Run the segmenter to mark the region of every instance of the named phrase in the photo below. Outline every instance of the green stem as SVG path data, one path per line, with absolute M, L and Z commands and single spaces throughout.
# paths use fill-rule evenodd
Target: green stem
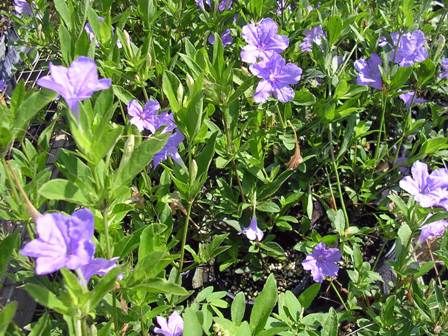
M 188 202 L 186 218 L 185 219 L 182 236 L 180 256 L 180 262 L 176 280 L 177 284 L 179 282 L 182 271 L 183 270 L 185 253 L 185 248 L 188 230 L 188 224 L 189 224 L 193 200 L 192 200 Z
M 382 109 L 380 121 L 380 125 L 378 134 L 376 146 L 375 151 L 375 162 L 377 166 L 378 164 L 377 160 L 378 161 L 380 154 L 380 146 L 382 135 L 383 129 L 384 129 L 386 104 L 384 91 L 383 90 L 382 97 Z
M 334 282 L 332 281 L 330 281 L 330 284 L 334 290 L 340 301 L 344 307 L 346 311 L 350 311 L 349 310 L 346 305 L 339 292 L 334 284 Z
M 75 335 L 78 336 L 83 336 L 82 325 L 82 320 L 76 317 L 74 321 L 74 325 Z

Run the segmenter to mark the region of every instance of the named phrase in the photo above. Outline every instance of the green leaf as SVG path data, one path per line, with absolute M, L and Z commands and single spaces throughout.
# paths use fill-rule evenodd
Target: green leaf
M 332 307 L 331 307 L 328 314 L 326 319 L 323 324 L 323 327 L 321 335 L 324 336 L 338 336 L 338 317 L 336 312 L 334 308 Z
M 301 304 L 303 306 L 303 310 L 309 308 L 313 301 L 319 293 L 321 286 L 319 283 L 314 283 L 301 293 L 298 299 Z
M 50 323 L 50 319 L 49 314 L 45 312 L 39 319 L 32 327 L 31 332 L 27 335 L 30 336 L 43 336 L 50 335 L 50 333 L 51 333 L 49 329 Z
M 194 309 L 190 307 L 185 310 L 183 317 L 184 319 L 184 332 L 183 336 L 199 336 L 203 335 L 201 324 L 197 315 L 197 314 Z
M 397 71 L 391 80 L 391 90 L 396 90 L 400 88 L 406 83 L 407 83 L 412 72 L 413 68 L 411 67 L 399 67 Z
M 268 278 L 261 292 L 257 297 L 251 312 L 249 323 L 254 336 L 255 335 L 263 330 L 266 324 L 267 320 L 271 313 L 277 301 L 277 289 L 275 277 L 271 274 Z
M 58 299 L 55 294 L 50 291 L 45 287 L 30 283 L 24 285 L 25 290 L 35 299 L 35 301 L 42 305 L 59 313 L 65 315 L 72 315 L 71 309 L 65 305 L 62 301 Z
M 0 242 L 0 278 L 2 278 L 7 268 L 10 259 L 13 254 L 13 252 L 18 246 L 18 240 L 19 236 L 18 232 L 14 232 L 6 237 L 1 241 Z
M 182 296 L 188 295 L 190 293 L 188 291 L 179 285 L 171 282 L 165 279 L 149 279 L 144 281 L 144 282 L 132 287 L 132 289 L 144 290 L 145 292 L 152 293 L 160 294 L 161 293 L 177 295 Z
M 143 230 L 140 236 L 140 241 L 138 253 L 138 260 L 143 260 L 150 253 L 154 251 L 159 251 L 163 252 L 167 250 L 166 246 L 167 240 L 163 232 L 166 228 L 166 226 L 160 224 L 152 223 Z
M 172 112 L 176 113 L 180 110 L 182 106 L 183 96 L 183 88 L 181 83 L 177 76 L 173 73 L 169 71 L 165 71 L 163 75 L 162 89 L 164 93 L 168 99 Z M 182 92 L 182 95 L 179 93 Z
M 0 335 L 5 335 L 9 325 L 13 319 L 17 308 L 17 303 L 15 302 L 11 302 L 5 306 L 0 313 Z
M 65 0 L 54 0 L 54 4 L 56 9 L 59 14 L 59 15 L 69 30 L 73 29 L 72 28 L 72 23 L 71 16 L 72 18 L 72 13 L 70 9 L 67 5 Z
M 409 226 L 405 223 L 403 223 L 399 229 L 398 232 L 398 236 L 396 240 L 396 246 L 395 253 L 396 251 L 397 260 L 400 264 L 403 260 L 403 259 L 407 254 L 408 249 L 410 240 L 411 238 L 412 232 Z
M 332 17 L 331 15 L 326 25 L 326 30 L 327 28 L 329 39 L 328 37 L 329 45 L 332 46 L 338 41 L 339 37 L 340 38 L 343 27 L 343 22 L 340 16 L 337 16 L 333 15 Z
M 246 304 L 245 295 L 242 291 L 235 296 L 231 306 L 231 319 L 233 323 L 237 326 L 239 326 L 243 320 L 246 307 Z
M 112 290 L 116 282 L 118 276 L 122 271 L 121 267 L 116 267 L 111 270 L 98 282 L 94 288 L 90 293 L 89 301 L 90 307 L 92 310 L 95 308 L 108 292 Z
M 49 181 L 42 185 L 38 191 L 42 196 L 50 200 L 63 200 L 74 203 L 88 206 L 90 203 L 86 197 L 78 187 L 78 186 L 70 181 L 62 179 L 54 179 Z

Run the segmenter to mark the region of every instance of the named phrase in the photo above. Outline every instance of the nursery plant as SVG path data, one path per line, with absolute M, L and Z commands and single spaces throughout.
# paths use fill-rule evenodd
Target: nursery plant
M 448 98 L 447 3 L 428 0 L 346 1 L 276 0 L 11 0 L 0 6 L 0 335 L 59 335 L 82 336 L 105 335 L 226 336 L 448 335 Z

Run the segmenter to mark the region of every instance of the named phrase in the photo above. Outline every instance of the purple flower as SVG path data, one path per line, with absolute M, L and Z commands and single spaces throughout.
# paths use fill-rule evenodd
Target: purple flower
M 254 215 L 251 220 L 249 226 L 243 229 L 241 233 L 245 234 L 248 239 L 254 241 L 254 240 L 261 241 L 263 238 L 264 234 L 262 230 L 258 228 L 256 216 Z
M 116 261 L 118 260 L 118 256 L 109 260 L 108 259 L 98 258 L 91 259 L 89 263 L 80 267 L 81 273 L 86 283 L 89 281 L 92 276 L 97 275 L 103 276 L 107 274 L 111 270 L 116 267 Z
M 221 0 L 218 6 L 218 9 L 221 13 L 222 12 L 226 10 L 230 10 L 233 4 L 233 0 Z M 201 8 L 203 10 L 205 10 L 205 5 L 206 4 L 208 7 L 212 7 L 212 1 L 210 0 L 199 0 L 195 0 L 197 6 Z M 204 1 L 205 1 L 205 3 L 204 5 Z
M 167 142 L 163 149 L 153 156 L 153 163 L 156 168 L 159 164 L 159 163 L 166 160 L 170 157 L 177 163 L 180 164 L 182 160 L 178 152 L 178 147 L 180 143 L 184 140 L 184 135 L 179 131 L 175 131 L 170 137 Z
M 304 269 L 311 272 L 313 279 L 316 282 L 322 283 L 325 277 L 337 276 L 339 268 L 337 264 L 342 258 L 340 251 L 336 248 L 327 248 L 324 243 L 318 243 L 314 248 L 312 253 L 306 257 L 302 264 Z
M 421 233 L 417 241 L 421 244 L 426 241 L 428 240 L 432 240 L 439 237 L 443 236 L 443 235 L 448 227 L 448 221 L 444 220 L 440 220 L 425 225 L 421 227 Z
M 29 242 L 21 249 L 20 253 L 25 256 L 36 258 L 36 273 L 39 275 L 48 274 L 65 267 L 69 269 L 76 269 L 89 263 L 93 256 L 95 248 L 91 240 L 94 230 L 94 223 L 93 214 L 87 209 L 81 209 L 74 212 L 72 216 L 65 215 L 60 213 L 52 213 L 43 215 L 37 218 L 36 225 L 36 229 L 39 237 Z
M 242 48 L 241 55 L 242 61 L 251 64 L 258 62 L 260 60 L 265 60 L 273 53 L 280 53 L 288 47 L 289 41 L 287 36 L 277 34 L 278 28 L 276 22 L 269 18 L 266 18 L 261 20 L 257 25 L 253 23 L 245 25 L 242 29 L 242 37 L 249 44 Z
M 158 112 L 160 109 L 160 104 L 155 100 L 148 100 L 143 108 L 137 100 L 131 100 L 127 106 L 128 112 L 131 117 L 130 123 L 134 125 L 141 131 L 145 129 L 149 130 L 153 135 L 159 127 L 159 123 Z
M 408 109 L 412 106 L 411 105 L 423 103 L 427 101 L 426 99 L 416 97 L 416 93 L 414 91 L 410 91 L 399 95 L 399 97 L 405 104 L 407 109 Z
M 357 82 L 358 85 L 367 86 L 380 90 L 382 89 L 382 82 L 381 75 L 380 71 L 381 59 L 376 53 L 372 53 L 369 59 L 362 58 L 354 62 L 355 69 L 358 71 Z
M 303 41 L 300 46 L 302 51 L 305 52 L 311 52 L 313 43 L 321 47 L 322 43 L 322 42 L 326 37 L 326 35 L 322 28 L 322 26 L 315 26 L 309 30 L 305 30 L 305 37 Z
M 428 168 L 426 164 L 419 161 L 415 161 L 411 169 L 412 176 L 407 176 L 402 179 L 399 184 L 401 188 L 413 196 L 416 201 L 423 207 L 426 208 L 436 206 L 441 206 L 445 207 L 447 205 L 448 193 L 448 169 L 437 169 L 430 174 L 428 172 Z
M 6 88 L 6 84 L 5 80 L 1 79 L 0 80 L 0 92 L 4 90 Z
M 441 61 L 441 72 L 440 72 L 438 77 L 441 79 L 448 79 L 448 58 L 443 58 Z
M 391 36 L 395 50 L 392 51 L 393 55 L 393 61 L 403 67 L 409 67 L 415 63 L 424 61 L 428 56 L 428 52 L 425 45 L 427 41 L 423 32 L 419 30 L 415 30 L 415 31 L 407 33 L 403 33 L 395 32 L 391 34 Z
M 231 35 L 231 30 L 227 28 L 221 36 L 221 39 L 224 47 L 232 44 L 233 43 L 233 39 Z M 214 34 L 210 34 L 208 40 L 209 43 L 213 45 L 215 43 L 215 39 Z
M 159 327 L 154 328 L 154 332 L 160 335 L 167 336 L 182 336 L 183 332 L 184 323 L 182 318 L 178 312 L 174 311 L 169 317 L 167 322 L 167 319 L 161 316 L 157 316 L 156 319 Z
M 79 118 L 79 103 L 84 100 L 90 98 L 95 91 L 108 89 L 111 85 L 111 79 L 99 79 L 95 61 L 87 57 L 80 56 L 71 63 L 70 67 L 66 68 L 62 66 L 56 66 L 50 63 L 50 74 L 39 79 L 37 83 L 38 85 L 56 92 L 64 98 L 68 106 L 77 118 Z
M 382 48 L 388 45 L 388 42 L 386 37 L 385 36 L 381 36 L 378 40 L 378 46 Z
M 274 54 L 267 60 L 250 66 L 250 71 L 256 76 L 263 79 L 258 84 L 255 93 L 253 97 L 255 102 L 260 103 L 264 102 L 272 95 L 282 103 L 290 101 L 294 98 L 294 90 L 289 86 L 297 83 L 300 80 L 302 72 L 301 68 L 291 63 L 287 63 L 279 54 Z
M 14 5 L 15 11 L 19 14 L 20 14 L 31 16 L 32 14 L 32 10 L 31 6 L 29 2 L 25 0 L 14 0 Z

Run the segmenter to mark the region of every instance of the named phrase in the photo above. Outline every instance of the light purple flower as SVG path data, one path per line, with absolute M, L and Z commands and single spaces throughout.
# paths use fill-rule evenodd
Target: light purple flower
M 393 52 L 392 50 L 393 61 L 403 67 L 407 67 L 411 66 L 415 63 L 424 61 L 428 56 L 428 52 L 425 45 L 427 41 L 423 32 L 419 30 L 414 30 L 416 31 L 401 34 L 397 32 L 392 33 L 391 36 L 394 47 Z
M 91 261 L 95 248 L 91 240 L 94 230 L 94 223 L 93 214 L 87 209 L 81 209 L 74 212 L 72 216 L 65 215 L 60 213 L 51 213 L 43 215 L 37 218 L 36 225 L 36 229 L 39 237 L 29 242 L 21 249 L 20 253 L 25 256 L 36 258 L 36 273 L 40 275 L 52 273 L 62 268 L 75 269 L 87 264 Z
M 388 42 L 386 37 L 385 36 L 381 36 L 378 40 L 378 46 L 382 48 L 388 45 Z
M 288 47 L 289 41 L 287 36 L 277 34 L 278 27 L 276 22 L 269 18 L 266 18 L 261 20 L 257 25 L 253 23 L 245 25 L 242 29 L 242 36 L 248 45 L 242 48 L 241 55 L 242 61 L 251 64 L 255 63 L 261 60 L 266 60 L 273 53 L 280 53 Z
M 109 260 L 108 259 L 98 258 L 91 259 L 89 263 L 80 267 L 81 274 L 86 283 L 89 281 L 92 276 L 97 275 L 103 276 L 107 274 L 111 270 L 116 267 L 116 261 L 118 260 L 118 256 Z
M 181 164 L 182 160 L 178 152 L 178 147 L 180 143 L 184 140 L 183 134 L 179 131 L 175 131 L 169 138 L 166 144 L 163 149 L 153 156 L 153 163 L 156 168 L 159 164 L 159 163 L 164 161 L 171 157 L 176 163 Z
M 90 24 L 90 23 L 87 22 L 84 27 L 84 29 L 88 36 L 90 41 L 96 40 L 94 39 L 96 38 L 92 28 Z
M 159 327 L 154 328 L 154 333 L 165 336 L 182 336 L 183 332 L 184 324 L 183 319 L 177 311 L 175 311 L 169 316 L 168 320 L 161 316 L 157 316 L 156 319 Z
M 405 104 L 407 109 L 409 109 L 411 106 L 412 105 L 424 103 L 428 100 L 425 99 L 416 97 L 416 93 L 414 91 L 410 91 L 399 95 L 399 97 Z
M 218 11 L 222 12 L 226 10 L 230 10 L 233 4 L 233 0 L 221 0 L 218 6 Z M 212 0 L 195 0 L 195 2 L 197 5 L 199 7 L 204 10 L 205 10 L 205 5 L 209 6 L 207 7 L 212 7 Z
M 357 82 L 358 85 L 369 86 L 378 90 L 382 90 L 382 80 L 380 71 L 381 59 L 376 53 L 372 53 L 369 59 L 362 58 L 354 62 L 355 69 L 358 71 Z
M 6 84 L 5 80 L 1 79 L 0 80 L 0 92 L 4 90 L 6 88 Z
M 221 36 L 221 39 L 224 47 L 232 44 L 233 43 L 233 39 L 231 35 L 231 30 L 227 28 Z M 210 34 L 208 40 L 209 43 L 213 45 L 215 42 L 215 38 L 214 34 Z
M 251 219 L 249 226 L 243 229 L 241 232 L 246 235 L 246 237 L 250 240 L 255 241 L 253 240 L 261 241 L 263 238 L 264 234 L 262 230 L 258 228 L 256 216 L 255 218 L 255 214 Z
M 294 98 L 294 90 L 289 86 L 297 83 L 300 80 L 302 72 L 301 68 L 291 63 L 287 63 L 279 54 L 274 54 L 267 60 L 250 66 L 250 71 L 256 76 L 262 79 L 258 84 L 253 98 L 255 102 L 260 103 L 264 102 L 272 95 L 282 103 L 290 101 Z
M 32 15 L 32 10 L 31 6 L 29 2 L 25 0 L 14 0 L 14 7 L 15 11 L 19 14 L 30 16 Z
M 426 241 L 428 240 L 432 240 L 439 237 L 443 236 L 445 232 L 448 227 L 448 221 L 444 220 L 440 220 L 422 226 L 420 235 L 417 241 L 421 244 Z
M 79 103 L 84 100 L 90 98 L 95 91 L 108 89 L 111 85 L 111 79 L 99 79 L 98 76 L 97 66 L 93 60 L 87 57 L 80 56 L 72 62 L 72 63 L 68 68 L 61 66 L 56 66 L 50 63 L 50 74 L 39 79 L 37 83 L 40 86 L 55 91 L 64 98 L 68 106 L 75 116 L 79 119 Z
M 129 102 L 127 106 L 128 112 L 131 117 L 130 123 L 134 125 L 141 131 L 145 129 L 149 130 L 153 135 L 159 127 L 159 116 L 158 112 L 160 109 L 160 104 L 155 100 L 148 100 L 143 108 L 138 101 L 134 99 Z
M 448 79 L 448 58 L 443 58 L 441 61 L 441 71 L 438 76 L 441 79 Z
M 414 198 L 421 206 L 425 208 L 437 206 L 445 206 L 448 198 L 448 169 L 436 169 L 430 175 L 428 172 L 428 168 L 426 164 L 419 161 L 415 161 L 411 169 L 412 176 L 406 176 L 399 182 L 399 186 L 414 197 Z
M 311 52 L 312 50 L 312 45 L 315 44 L 320 47 L 322 46 L 322 43 L 325 38 L 326 40 L 326 35 L 324 31 L 323 30 L 322 26 L 319 25 L 312 28 L 308 30 L 305 30 L 305 37 L 303 41 L 300 46 L 302 51 L 305 52 Z
M 322 283 L 325 277 L 337 276 L 339 268 L 337 263 L 341 260 L 342 256 L 338 248 L 327 248 L 324 243 L 318 243 L 314 248 L 312 253 L 306 257 L 302 264 L 304 269 L 311 272 L 313 279 L 316 282 Z

